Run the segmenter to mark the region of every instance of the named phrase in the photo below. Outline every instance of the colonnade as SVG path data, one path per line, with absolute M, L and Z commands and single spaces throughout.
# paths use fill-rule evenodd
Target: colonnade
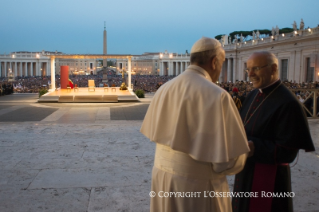
M 223 64 L 223 65 L 219 80 L 224 82 L 228 81 L 232 81 L 233 82 L 237 79 L 245 79 L 244 72 L 242 73 L 235 70 L 243 70 L 243 68 L 238 67 L 242 65 L 242 63 L 238 64 L 237 65 L 238 61 L 235 57 L 228 57 Z M 164 60 L 160 62 L 160 75 L 171 75 L 176 76 L 180 74 L 185 71 L 185 69 L 190 65 L 189 58 L 187 61 L 183 60 L 184 61 L 172 60 Z
M 7 77 L 11 70 L 15 77 L 18 76 L 48 76 L 49 74 L 49 62 L 31 61 L 25 62 L 27 61 L 11 60 L 1 60 L 0 58 L 0 77 Z
M 219 81 L 223 82 L 230 81 L 234 82 L 237 79 L 241 78 L 240 73 L 237 71 L 236 71 L 238 68 L 236 62 L 237 62 L 236 58 L 231 57 L 227 57 L 229 58 L 226 58 L 223 64 L 221 72 L 219 79 Z
M 185 70 L 190 64 L 190 62 L 188 61 L 184 61 L 170 60 L 160 61 L 160 75 L 171 75 L 176 76 L 180 74 L 185 71 Z

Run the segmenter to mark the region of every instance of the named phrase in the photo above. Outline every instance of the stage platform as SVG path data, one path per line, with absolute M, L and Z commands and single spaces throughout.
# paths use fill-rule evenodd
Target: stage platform
M 89 92 L 88 87 L 80 87 L 76 89 L 58 89 L 54 91 L 46 93 L 39 98 L 38 102 L 49 102 L 54 103 L 52 102 L 61 103 L 90 103 L 95 102 L 93 103 L 124 102 L 138 102 L 140 101 L 133 91 L 127 90 L 119 90 L 119 87 L 106 87 L 108 88 L 100 87 L 96 87 L 94 91 L 91 87 Z

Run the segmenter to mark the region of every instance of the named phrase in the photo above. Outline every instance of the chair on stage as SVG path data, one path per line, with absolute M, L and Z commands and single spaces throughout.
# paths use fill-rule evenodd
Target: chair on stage
M 74 86 L 74 92 L 77 91 L 79 91 L 79 89 L 76 83 Z
M 71 92 L 71 86 L 69 85 L 67 85 L 67 92 Z
M 104 83 L 103 85 L 104 89 L 104 93 L 106 89 L 107 93 L 108 91 L 108 84 Z
M 95 81 L 93 80 L 88 80 L 88 90 L 89 92 L 92 88 L 94 92 L 95 90 Z
M 111 91 L 114 92 L 112 91 L 116 92 L 116 85 L 114 84 L 112 84 Z

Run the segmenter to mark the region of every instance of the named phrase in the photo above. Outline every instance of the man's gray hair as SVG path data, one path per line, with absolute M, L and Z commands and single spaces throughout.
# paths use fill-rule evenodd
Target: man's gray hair
M 204 65 L 208 63 L 211 59 L 221 53 L 221 49 L 219 46 L 218 48 L 210 50 L 200 52 L 192 53 L 191 52 L 190 59 L 190 63 L 193 64 Z
M 276 64 L 277 65 L 277 69 L 278 67 L 278 60 L 276 56 L 272 53 L 268 51 L 260 51 L 258 52 L 254 52 L 254 54 L 256 54 L 265 55 L 266 57 L 267 63 L 271 65 L 274 64 Z

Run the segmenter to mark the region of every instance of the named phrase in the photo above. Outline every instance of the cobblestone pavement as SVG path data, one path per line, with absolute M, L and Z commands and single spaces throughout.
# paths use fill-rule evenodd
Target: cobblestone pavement
M 63 104 L 40 104 L 36 102 L 38 96 L 30 94 L 21 95 L 15 94 L 10 96 L 0 97 L 0 212 L 19 211 L 50 211 L 54 212 L 63 211 L 71 212 L 116 211 L 129 211 L 140 212 L 149 211 L 151 174 L 155 145 L 143 136 L 139 131 L 143 119 L 152 95 L 148 95 L 141 103 Z M 319 146 L 319 120 L 309 120 L 312 136 L 318 151 L 311 153 L 300 152 L 298 162 L 292 169 L 292 186 L 295 193 L 294 204 L 295 211 L 319 211 L 319 156 L 318 152 Z M 228 177 L 231 190 L 233 185 L 233 177 Z

